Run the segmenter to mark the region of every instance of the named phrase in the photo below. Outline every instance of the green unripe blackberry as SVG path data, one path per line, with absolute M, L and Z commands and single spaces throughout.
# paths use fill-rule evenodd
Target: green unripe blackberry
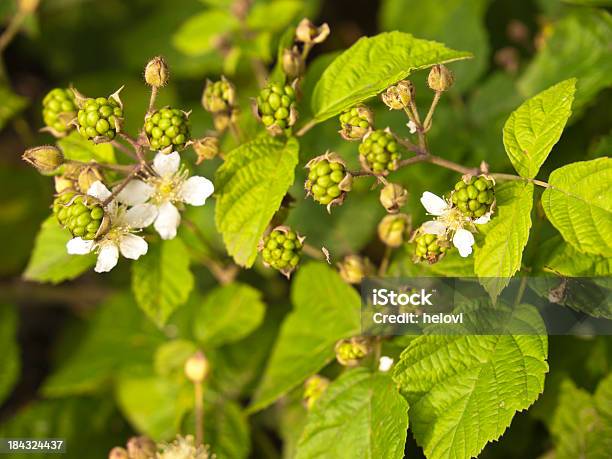
M 369 135 L 365 137 L 359 147 L 360 159 L 363 167 L 379 175 L 386 175 L 391 171 L 396 170 L 401 156 L 401 148 L 391 132 L 384 130 L 375 130 Z
M 450 246 L 447 240 L 442 236 L 425 233 L 418 235 L 414 238 L 415 245 L 415 257 L 417 262 L 426 261 L 432 264 L 438 261 L 443 257 Z
M 77 117 L 78 121 L 78 129 L 82 136 L 90 140 L 103 141 L 113 140 L 120 129 L 120 125 L 123 115 L 123 110 L 119 102 L 112 96 L 108 98 L 103 97 L 86 99 L 81 102 Z
M 310 170 L 305 185 L 308 195 L 312 195 L 314 200 L 324 205 L 328 206 L 328 211 L 331 205 L 338 205 L 342 203 L 345 197 L 346 192 L 350 191 L 352 184 L 352 176 L 347 172 L 345 162 L 336 154 L 328 151 L 326 154 L 312 159 L 306 166 Z
M 279 226 L 269 233 L 260 244 L 260 249 L 264 264 L 278 270 L 288 277 L 298 264 L 300 260 L 300 256 L 303 246 L 302 242 L 304 238 L 299 236 L 296 232 L 285 226 Z
M 360 140 L 372 130 L 373 122 L 373 113 L 368 107 L 360 104 L 343 112 L 339 117 L 341 128 L 339 132 L 344 139 L 349 141 L 356 140 Z
M 492 210 L 493 204 L 495 199 L 494 186 L 494 181 L 484 175 L 477 177 L 473 176 L 466 180 L 461 180 L 455 184 L 454 189 L 451 194 L 451 199 L 454 205 L 457 206 L 466 217 L 477 218 L 481 217 Z
M 70 123 L 76 116 L 77 108 L 75 97 L 73 93 L 70 89 L 56 88 L 49 91 L 44 98 L 42 104 L 43 107 L 42 112 L 43 120 L 46 126 L 56 135 L 62 135 L 74 128 Z
M 279 134 L 294 125 L 297 119 L 296 102 L 296 94 L 294 86 L 275 83 L 271 83 L 262 90 L 256 100 L 256 114 L 266 128 L 274 135 Z
M 229 112 L 233 109 L 236 101 L 236 93 L 235 88 L 232 83 L 228 81 L 225 77 L 221 77 L 220 81 L 213 82 L 208 80 L 203 93 L 201 101 L 204 109 L 212 113 Z
M 166 107 L 152 113 L 146 117 L 144 128 L 152 150 L 157 151 L 167 150 L 170 151 L 183 149 L 190 138 L 190 127 L 187 113 L 175 108 Z
M 105 213 L 102 206 L 99 201 L 91 197 L 68 192 L 56 197 L 53 204 L 53 212 L 61 225 L 69 230 L 73 236 L 88 240 L 92 240 L 103 234 L 105 225 L 104 217 Z

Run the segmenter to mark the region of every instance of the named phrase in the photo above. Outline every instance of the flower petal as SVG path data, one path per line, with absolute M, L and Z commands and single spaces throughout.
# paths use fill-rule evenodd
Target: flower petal
M 473 235 L 470 231 L 463 229 L 458 229 L 455 233 L 453 238 L 453 242 L 454 246 L 458 248 L 459 254 L 463 257 L 468 257 L 472 252 L 472 247 L 475 241 Z
M 447 228 L 445 224 L 439 221 L 428 221 L 423 223 L 421 227 L 423 231 L 427 234 L 432 234 L 441 236 L 445 234 Z
M 149 199 L 154 192 L 154 188 L 141 180 L 133 179 L 122 189 L 117 196 L 117 200 L 122 203 L 132 206 L 144 203 Z
M 111 192 L 108 189 L 102 182 L 98 180 L 91 185 L 88 190 L 87 194 L 100 200 L 100 201 L 104 201 L 106 199 L 111 196 Z
M 447 212 L 449 208 L 447 203 L 441 198 L 431 192 L 425 191 L 420 200 L 422 204 L 428 213 L 436 216 L 440 216 Z
M 137 260 L 141 256 L 146 254 L 148 249 L 148 245 L 144 238 L 137 236 L 133 234 L 127 233 L 120 238 L 119 245 L 120 250 L 122 255 L 126 258 Z
M 111 270 L 115 267 L 118 261 L 119 254 L 119 250 L 117 246 L 113 243 L 105 243 L 101 248 L 99 252 L 96 265 L 94 269 L 97 273 L 107 272 Z
M 165 154 L 160 152 L 155 156 L 154 161 L 153 168 L 160 176 L 165 177 L 169 176 L 175 173 L 179 170 L 180 164 L 180 156 L 178 152 L 173 152 L 169 154 Z
M 474 221 L 475 224 L 485 224 L 489 222 L 491 218 L 492 212 L 487 212 L 487 213 L 483 215 L 475 220 Z
M 180 223 L 181 218 L 178 210 L 171 202 L 167 202 L 158 207 L 158 215 L 155 221 L 154 226 L 157 231 L 163 239 L 172 239 L 176 236 L 177 228 Z
M 207 198 L 213 194 L 214 190 L 214 186 L 212 182 L 204 177 L 198 176 L 194 176 L 185 181 L 181 190 L 181 199 L 188 204 L 195 206 L 199 206 L 204 205 Z
M 68 254 L 75 255 L 83 255 L 87 254 L 91 252 L 95 244 L 93 240 L 85 240 L 80 237 L 75 237 L 67 242 L 66 246 Z
M 394 360 L 391 358 L 387 356 L 381 356 L 379 360 L 379 371 L 384 372 L 388 372 L 393 364 Z
M 157 207 L 151 204 L 139 204 L 129 209 L 125 214 L 123 220 L 130 228 L 145 228 L 153 223 L 158 214 Z

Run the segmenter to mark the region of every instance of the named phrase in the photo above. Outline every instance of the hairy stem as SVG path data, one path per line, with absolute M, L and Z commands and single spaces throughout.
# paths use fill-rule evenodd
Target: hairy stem
M 149 104 L 147 114 L 151 113 L 154 109 L 155 104 L 158 94 L 158 90 L 160 89 L 156 86 L 152 86 L 151 88 L 151 92 Z
M 436 91 L 430 107 L 425 119 L 423 125 L 424 132 L 428 132 L 431 128 L 432 120 L 435 110 L 441 97 L 442 91 Z

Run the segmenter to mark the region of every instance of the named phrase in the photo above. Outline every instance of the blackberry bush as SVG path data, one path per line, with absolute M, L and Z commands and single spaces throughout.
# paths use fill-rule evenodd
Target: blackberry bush
M 391 171 L 398 169 L 398 163 L 401 158 L 401 147 L 391 132 L 387 130 L 375 130 L 363 139 L 359 147 L 360 160 L 364 168 L 378 175 L 386 175 Z
M 182 150 L 190 139 L 190 127 L 188 118 L 189 114 L 181 110 L 175 108 L 165 107 L 146 116 L 144 127 L 151 149 L 157 151 L 170 152 L 174 150 Z

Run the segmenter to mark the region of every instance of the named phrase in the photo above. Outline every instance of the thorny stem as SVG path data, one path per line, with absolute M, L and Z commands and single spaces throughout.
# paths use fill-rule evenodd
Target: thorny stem
M 203 385 L 203 381 L 195 381 L 194 384 L 194 391 L 195 401 L 194 405 L 195 413 L 195 442 L 197 446 L 203 444 L 204 426 L 204 414 Z
M 442 92 L 440 91 L 436 91 L 430 107 L 425 119 L 423 123 L 423 126 L 424 132 L 428 132 L 430 130 L 433 116 L 434 113 L 438 103 L 441 97 Z

